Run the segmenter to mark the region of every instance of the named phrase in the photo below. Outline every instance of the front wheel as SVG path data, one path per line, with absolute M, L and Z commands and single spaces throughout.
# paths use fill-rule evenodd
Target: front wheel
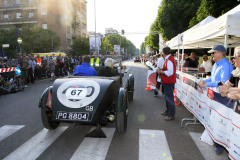
M 116 112 L 116 128 L 117 132 L 122 132 L 126 131 L 127 127 L 127 123 L 128 109 L 126 93 L 124 88 L 121 88 L 119 91 L 117 106 L 116 110 L 115 114 Z
M 59 126 L 60 122 L 56 122 L 52 121 L 48 115 L 49 114 L 51 113 L 48 113 L 46 109 L 42 108 L 41 109 L 41 115 L 42 123 L 45 128 L 50 130 L 54 130 L 55 129 Z

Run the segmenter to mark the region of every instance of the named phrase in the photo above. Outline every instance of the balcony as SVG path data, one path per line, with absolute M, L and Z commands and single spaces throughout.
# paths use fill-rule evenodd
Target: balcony
M 10 10 L 23 9 L 37 9 L 37 3 L 23 3 L 19 4 L 13 3 L 14 4 L 0 5 L 0 11 L 6 10 Z
M 7 25 L 14 24 L 12 25 L 17 24 L 31 24 L 39 22 L 37 20 L 37 18 L 23 18 L 19 19 L 13 18 L 15 19 L 0 19 L 0 25 Z

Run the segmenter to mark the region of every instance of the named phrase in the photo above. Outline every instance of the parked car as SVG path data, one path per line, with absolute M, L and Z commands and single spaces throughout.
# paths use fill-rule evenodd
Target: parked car
M 92 134 L 92 132 L 97 132 L 101 134 L 101 126 L 105 125 L 109 122 L 116 122 L 116 129 L 118 132 L 122 132 L 126 131 L 127 127 L 128 105 L 128 101 L 133 101 L 134 83 L 134 76 L 131 74 L 129 74 L 125 87 L 122 87 L 121 80 L 123 75 L 119 74 L 119 76 L 110 77 L 90 76 L 72 76 L 65 78 L 55 80 L 52 86 L 46 88 L 42 95 L 39 104 L 40 109 L 41 107 L 41 117 L 44 127 L 50 130 L 56 129 L 59 125 L 59 124 L 63 122 L 79 124 L 95 125 L 99 126 L 95 130 L 91 132 L 85 136 L 92 137 L 104 137 L 104 135 Z

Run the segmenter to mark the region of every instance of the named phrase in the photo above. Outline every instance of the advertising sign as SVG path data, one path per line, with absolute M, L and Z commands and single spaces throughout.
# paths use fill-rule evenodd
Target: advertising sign
M 118 53 L 120 56 L 120 45 L 114 45 L 114 52 Z
M 89 35 L 89 38 L 90 50 L 96 50 L 94 49 L 99 50 L 100 49 L 101 43 L 101 39 L 99 35 L 96 35 L 96 49 L 95 46 L 95 35 Z
M 211 137 L 213 141 L 225 147 L 229 152 L 229 159 L 240 159 L 240 127 L 239 123 L 240 119 L 240 115 L 236 111 L 235 101 L 221 96 L 217 87 L 213 88 L 209 88 L 205 87 L 201 88 L 197 85 L 198 79 L 190 75 L 184 73 L 178 72 L 177 75 L 177 82 L 175 86 L 177 90 L 177 96 L 181 101 L 185 107 L 189 111 L 202 123 L 208 133 Z

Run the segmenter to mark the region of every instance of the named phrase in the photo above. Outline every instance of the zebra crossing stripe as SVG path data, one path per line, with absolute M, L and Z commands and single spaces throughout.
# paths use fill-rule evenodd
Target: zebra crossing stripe
M 106 154 L 107 156 L 108 149 L 112 140 L 115 130 L 115 128 L 102 128 L 103 132 L 105 133 L 107 138 L 84 138 L 83 142 L 80 145 L 71 158 L 71 160 L 84 160 L 88 159 L 95 160 L 105 160 Z
M 25 126 L 23 125 L 6 125 L 0 128 L 0 141 L 1 141 L 7 137 L 11 135 L 19 130 Z
M 172 157 L 164 131 L 158 130 L 152 130 L 140 129 L 139 132 L 139 160 L 150 160 L 148 159 L 155 160 L 160 160 L 158 159 L 165 160 L 172 160 Z
M 227 152 L 222 153 L 224 154 L 219 155 L 218 156 L 215 152 L 216 147 L 208 144 L 200 140 L 200 138 L 202 134 L 202 133 L 193 132 L 189 132 L 190 135 L 193 140 L 201 153 L 204 158 L 204 159 L 209 160 L 224 160 L 228 159 L 228 155 Z
M 4 158 L 4 160 L 31 160 L 35 159 L 43 152 L 60 136 L 68 127 L 64 126 L 65 127 L 58 127 L 58 128 L 54 130 L 50 130 L 44 129 L 42 130 L 37 134 L 14 151 L 11 154 Z

